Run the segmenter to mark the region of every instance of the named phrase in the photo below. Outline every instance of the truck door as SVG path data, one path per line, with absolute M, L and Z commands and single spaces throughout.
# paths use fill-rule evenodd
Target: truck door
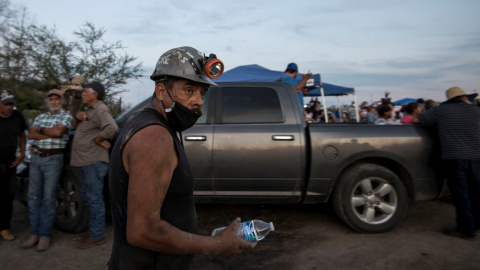
M 291 94 L 269 87 L 270 83 L 264 86 L 248 87 L 225 86 L 221 87 L 216 99 L 216 107 L 213 146 L 213 185 L 216 199 L 223 198 L 228 201 L 240 202 L 244 199 L 249 202 L 253 202 L 257 199 L 262 202 L 287 203 L 297 202 L 301 197 L 302 185 L 305 174 L 305 156 L 303 130 L 293 116 L 286 113 L 286 108 L 293 113 L 292 104 L 284 104 L 292 101 Z M 280 89 L 292 91 L 292 89 Z
M 204 98 L 204 104 L 202 110 L 202 117 L 199 118 L 194 126 L 184 131 L 182 135 L 185 151 L 187 155 L 193 175 L 195 179 L 194 188 L 194 194 L 197 201 L 202 201 L 205 197 L 209 197 L 213 196 L 213 167 L 212 163 L 213 145 L 213 119 L 214 107 L 210 105 L 212 96 L 212 89 L 210 89 Z

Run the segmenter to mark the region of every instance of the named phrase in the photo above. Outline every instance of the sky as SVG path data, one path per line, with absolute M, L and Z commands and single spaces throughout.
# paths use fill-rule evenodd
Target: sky
M 480 0 L 412 0 L 396 1 L 374 0 L 300 0 L 294 1 L 272 0 L 257 1 L 247 0 L 238 1 L 218 0 L 207 1 L 169 0 L 144 0 L 140 1 L 110 0 L 84 0 L 79 2 L 51 0 L 10 0 L 13 6 L 24 6 L 37 24 L 55 27 L 59 36 L 69 40 L 75 40 L 74 32 L 87 22 L 105 30 L 104 40 L 111 43 L 119 41 L 125 46 L 125 53 L 138 58 L 142 65 L 145 75 L 143 79 L 130 81 L 125 87 L 129 91 L 121 95 L 125 102 L 133 105 L 152 95 L 154 84 L 148 78 L 161 54 L 170 49 L 182 46 L 191 46 L 206 54 L 214 53 L 224 62 L 226 71 L 238 66 L 256 64 L 272 70 L 284 71 L 289 62 L 297 63 L 300 73 L 320 73 L 323 82 L 355 88 L 358 105 L 365 100 L 370 103 L 381 99 L 388 90 L 393 101 L 405 98 L 445 100 L 445 90 L 452 86 L 459 86 L 469 93 L 480 92 L 480 30 L 478 16 Z M 349 104 L 354 100 L 352 95 L 340 98 L 328 97 L 326 103 Z

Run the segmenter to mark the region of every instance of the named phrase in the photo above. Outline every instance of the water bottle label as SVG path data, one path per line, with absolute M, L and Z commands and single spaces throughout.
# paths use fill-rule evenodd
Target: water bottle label
M 246 241 L 252 242 L 257 241 L 257 236 L 256 231 L 254 227 L 253 221 L 242 222 L 242 228 Z

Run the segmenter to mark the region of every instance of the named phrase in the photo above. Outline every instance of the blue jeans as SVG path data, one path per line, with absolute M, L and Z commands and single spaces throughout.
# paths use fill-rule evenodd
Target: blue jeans
M 50 237 L 52 229 L 54 224 L 56 211 L 56 200 L 57 184 L 62 172 L 63 166 L 63 154 L 54 155 L 46 157 L 40 157 L 33 153 L 29 167 L 28 203 L 31 234 L 41 237 Z
M 100 162 L 95 162 L 89 165 L 80 167 L 81 173 L 81 192 L 82 198 L 89 210 L 89 234 L 91 238 L 100 238 L 105 236 L 105 206 L 103 196 L 104 177 L 106 176 L 109 167 L 108 163 Z
M 456 211 L 456 231 L 457 231 L 467 236 L 474 236 L 475 232 L 480 229 L 480 160 L 444 160 L 447 176 L 447 182 Z

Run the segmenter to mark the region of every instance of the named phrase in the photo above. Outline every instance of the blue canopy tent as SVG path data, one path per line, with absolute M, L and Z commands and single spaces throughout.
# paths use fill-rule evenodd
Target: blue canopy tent
M 283 76 L 283 72 L 270 70 L 255 64 L 250 65 L 239 66 L 227 71 L 219 78 L 213 81 L 219 82 L 240 81 L 253 81 L 270 82 L 278 80 Z M 321 79 L 320 74 L 313 74 L 312 78 L 306 83 L 306 87 L 310 90 L 318 89 L 321 85 Z M 303 76 L 300 72 L 296 79 L 299 83 L 302 80 Z M 319 96 L 320 94 L 316 95 Z
M 398 106 L 406 105 L 411 102 L 416 102 L 417 100 L 418 99 L 409 98 L 406 98 L 398 100 L 392 103 L 395 105 Z
M 271 70 L 255 64 L 249 65 L 239 66 L 227 71 L 219 78 L 214 80 L 216 82 L 243 81 L 258 81 L 269 82 L 278 80 L 282 76 L 284 72 Z M 354 88 L 349 88 L 321 82 L 321 78 L 320 74 L 312 74 L 313 81 L 307 82 L 307 87 L 310 91 L 304 96 L 322 96 L 320 88 L 323 87 L 325 97 L 326 96 L 337 96 L 355 94 Z M 303 75 L 299 73 L 296 81 L 302 81 Z
M 284 71 L 278 71 L 270 70 L 259 65 L 254 64 L 250 65 L 239 66 L 225 72 L 224 72 L 222 76 L 213 80 L 216 82 L 245 81 L 253 81 L 270 82 L 279 80 L 283 75 Z M 321 82 L 321 78 L 320 74 L 313 74 L 312 78 L 305 84 L 309 91 L 303 96 L 321 96 L 324 104 L 325 104 L 325 96 L 339 96 L 353 94 L 354 96 L 355 104 L 357 103 L 354 88 L 349 88 Z M 303 75 L 299 73 L 297 77 L 297 81 L 302 81 Z M 327 116 L 326 106 L 324 106 L 325 113 L 324 114 L 326 118 Z M 358 111 L 357 113 L 357 121 L 359 121 Z
M 326 83 L 322 83 L 322 86 L 324 90 L 325 96 L 340 96 L 344 95 L 355 94 L 354 88 L 352 88 L 344 87 Z M 320 88 L 316 88 L 312 90 L 311 90 L 306 94 L 303 95 L 305 96 L 320 96 L 321 94 Z

